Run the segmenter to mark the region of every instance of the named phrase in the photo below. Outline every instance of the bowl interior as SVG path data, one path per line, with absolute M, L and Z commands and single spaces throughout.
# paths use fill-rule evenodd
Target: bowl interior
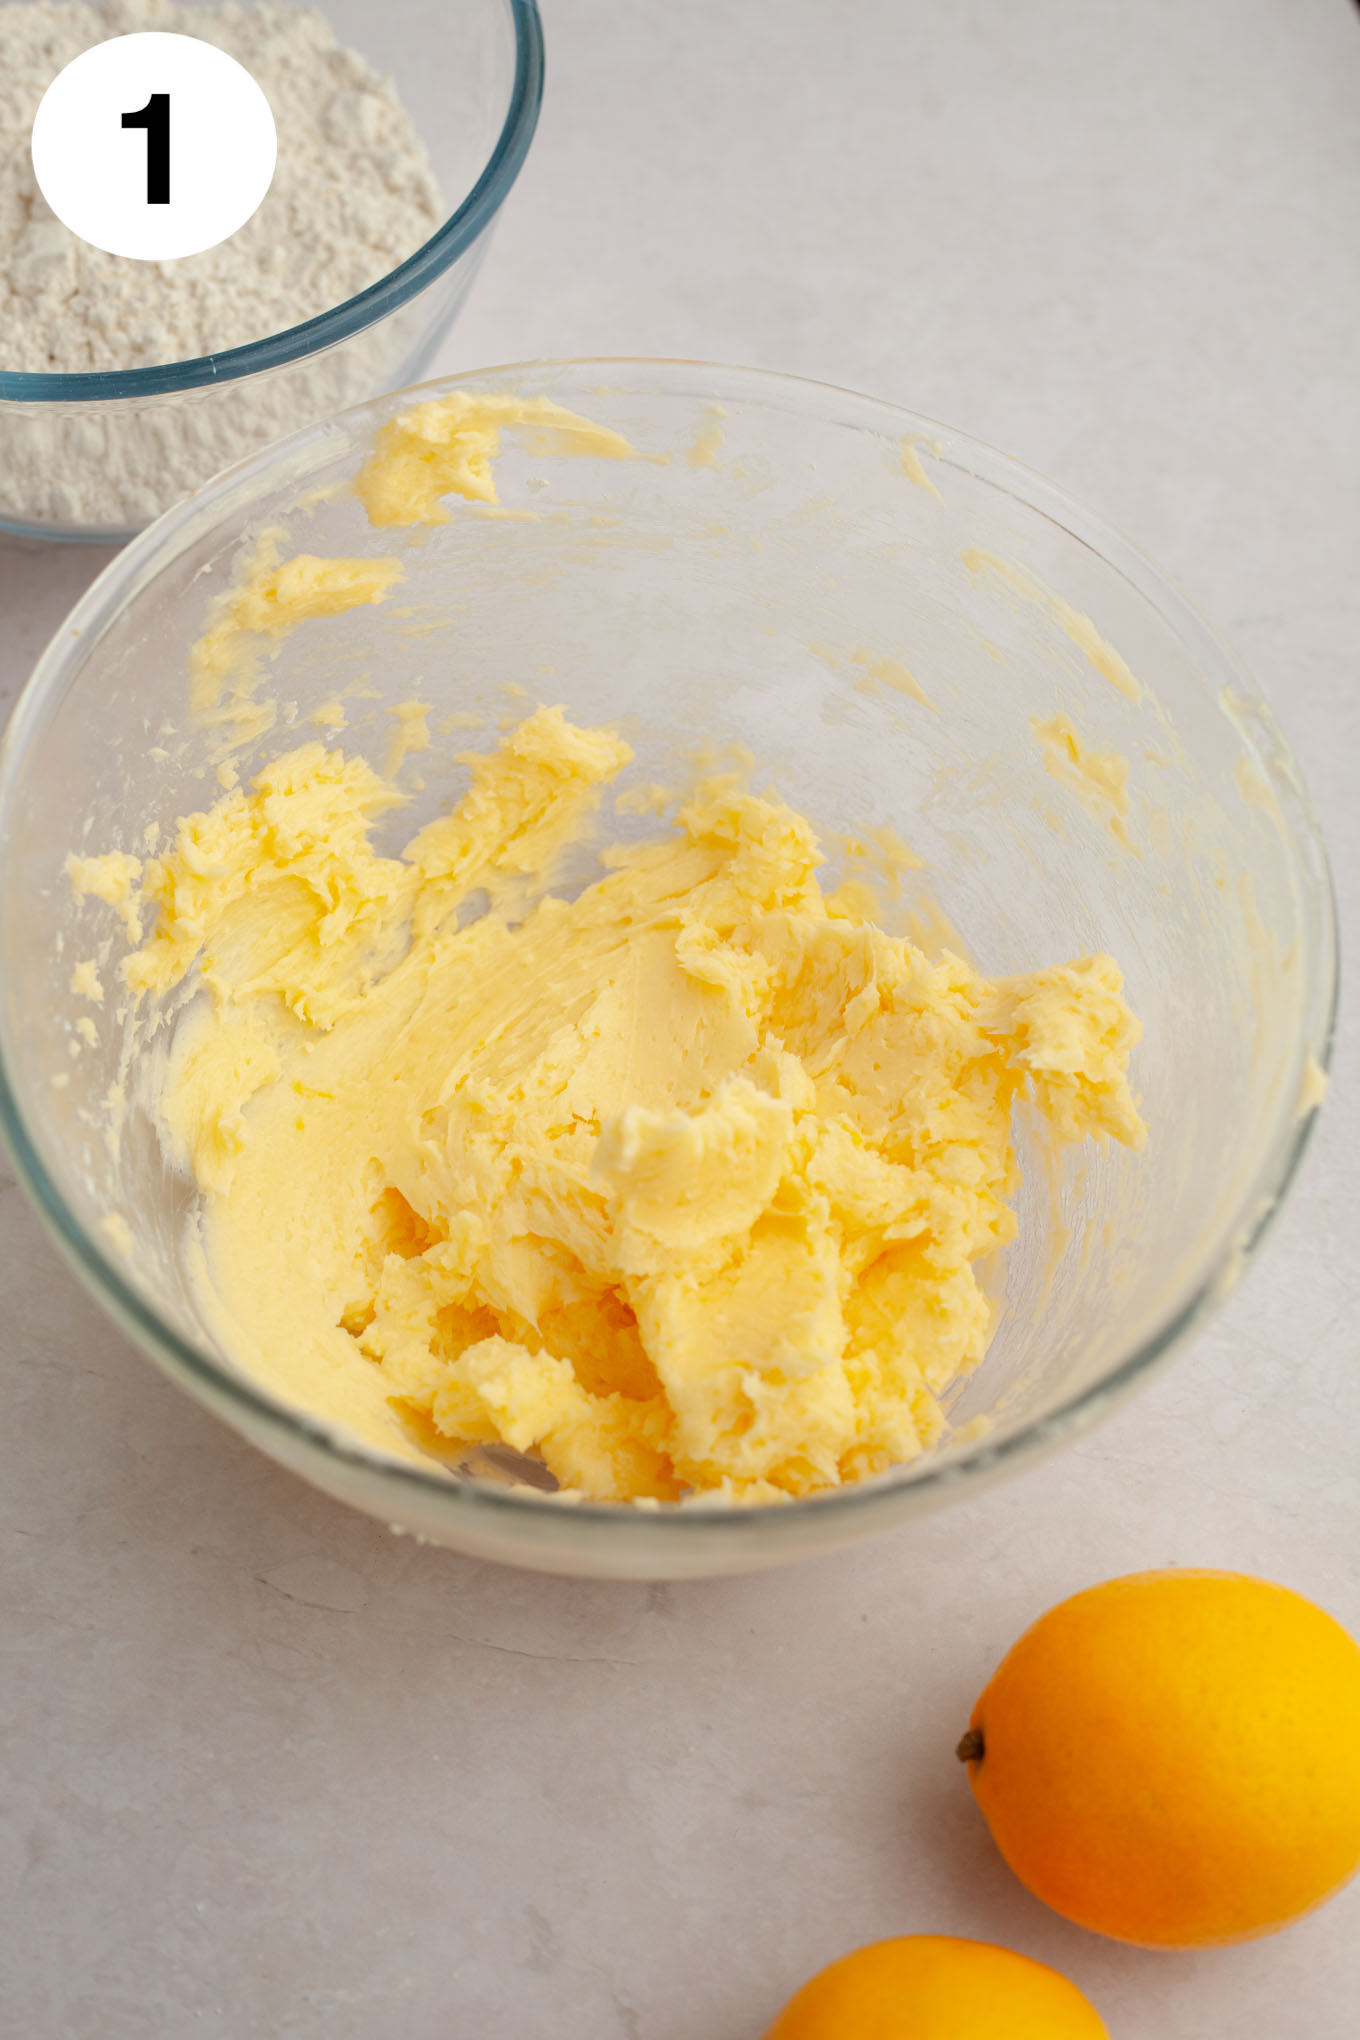
M 447 525 L 374 532 L 347 488 L 377 423 L 408 399 L 385 398 L 243 466 L 164 519 L 106 573 L 45 659 L 12 729 L 2 789 L 0 1043 L 25 1167 L 79 1236 L 106 1294 L 125 1284 L 160 1328 L 162 1353 L 182 1342 L 225 1379 L 234 1369 L 185 1272 L 193 1187 L 167 1162 L 142 1086 L 116 1139 L 104 1103 L 120 1072 L 121 1027 L 71 993 L 72 966 L 89 957 L 113 980 L 124 937 L 109 907 L 75 899 L 62 873 L 68 851 L 144 850 L 148 823 L 166 825 L 215 798 L 220 739 L 187 718 L 185 656 L 254 529 L 282 520 L 290 550 L 402 557 L 403 599 L 305 626 L 280 642 L 268 671 L 279 722 L 232 754 L 243 777 L 293 741 L 322 702 L 353 689 L 346 744 L 382 764 L 394 705 L 415 698 L 462 724 L 437 737 L 390 839 L 393 848 L 464 783 L 454 752 L 487 746 L 528 701 L 561 702 L 576 721 L 622 723 L 638 754 L 624 784 L 674 780 L 706 746 L 741 745 L 766 781 L 828 833 L 895 829 L 922 861 L 887 906 L 888 921 L 1004 974 L 1109 949 L 1143 1028 L 1132 1077 L 1151 1131 L 1145 1152 L 1069 1148 L 1059 1162 L 1023 1122 L 1019 1237 L 988 1276 L 1005 1305 L 989 1354 L 954 1408 L 961 1431 L 942 1456 L 957 1467 L 1062 1421 L 1152 1351 L 1228 1282 L 1288 1171 L 1309 1057 L 1324 1055 L 1331 1003 L 1330 896 L 1322 854 L 1292 762 L 1263 704 L 1187 606 L 1115 535 L 1000 455 L 869 401 L 771 377 L 685 365 L 595 363 L 495 372 L 468 381 L 545 392 L 626 434 L 642 460 L 542 459 L 508 438 L 496 475 L 508 518 L 455 507 Z M 1034 724 L 1064 716 L 1088 749 L 1128 763 L 1124 812 L 1056 777 Z M 922 1461 L 888 1485 L 930 1484 L 939 1468 Z M 163 1055 L 169 1028 L 144 1030 L 142 1058 Z M 110 1238 L 110 1212 L 131 1229 L 126 1254 Z
M 360 52 L 379 73 L 393 76 L 401 99 L 427 150 L 449 214 L 456 210 L 482 175 L 499 139 L 515 84 L 516 38 L 513 10 L 500 0 L 403 0 L 394 23 L 391 8 L 375 8 L 370 0 L 327 0 L 326 17 L 339 43 Z

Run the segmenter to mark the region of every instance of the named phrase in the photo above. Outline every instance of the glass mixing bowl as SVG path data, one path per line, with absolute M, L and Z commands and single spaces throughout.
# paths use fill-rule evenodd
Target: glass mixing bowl
M 172 1377 L 282 1464 L 397 1528 L 486 1557 L 565 1572 L 663 1578 L 751 1568 L 845 1544 L 952 1500 L 1077 1433 L 1186 1338 L 1238 1277 L 1296 1168 L 1327 1057 L 1336 987 L 1333 906 L 1324 849 L 1295 765 L 1263 699 L 1193 610 L 1136 550 L 1061 492 L 997 452 L 878 401 L 772 375 L 686 363 L 598 361 L 486 370 L 457 386 L 545 394 L 623 432 L 646 459 L 545 458 L 507 435 L 497 477 L 506 517 L 455 500 L 443 526 L 373 531 L 349 487 L 377 427 L 412 399 L 389 395 L 258 454 L 174 509 L 105 569 L 48 648 L 13 718 L 0 767 L 0 1115 L 23 1180 L 98 1301 Z M 368 689 L 343 740 L 381 765 L 393 706 L 416 694 L 441 714 L 485 717 L 489 731 L 451 735 L 420 760 L 428 784 L 401 816 L 393 845 L 444 805 L 461 776 L 450 755 L 544 698 L 585 722 L 623 720 L 635 745 L 637 781 L 672 780 L 682 756 L 704 745 L 743 744 L 766 782 L 827 830 L 898 829 L 923 860 L 894 909 L 901 927 L 954 928 L 978 965 L 1003 974 L 1106 948 L 1120 961 L 1143 1033 L 1131 1071 L 1151 1132 L 1145 1151 L 1087 1147 L 1053 1158 L 1020 1112 L 1020 1233 L 988 1278 L 1006 1303 L 989 1354 L 958 1397 L 944 1447 L 870 1483 L 771 1508 L 570 1506 L 527 1488 L 391 1462 L 258 1388 L 237 1369 L 195 1299 L 180 1250 L 194 1198 L 144 1115 L 106 1142 L 101 1103 L 117 1068 L 118 1040 L 69 989 L 74 960 L 121 953 L 114 914 L 63 879 L 69 850 L 140 849 L 148 822 L 170 823 L 214 797 L 209 739 L 186 718 L 186 654 L 254 528 L 281 523 L 298 552 L 401 555 L 404 599 L 306 625 L 281 642 L 270 675 L 284 721 L 299 723 L 348 682 Z M 1046 762 L 1031 720 L 1059 717 L 1129 766 L 1123 841 Z M 293 740 L 278 730 L 238 754 L 243 776 Z M 119 1248 L 107 1214 L 130 1225 Z
M 281 332 L 204 358 L 110 372 L 61 374 L 0 371 L 0 531 L 65 541 L 121 542 L 230 461 L 294 429 L 380 391 L 411 383 L 424 373 L 467 296 L 487 248 L 490 229 L 523 164 L 534 133 L 543 89 L 543 41 L 536 0 L 401 0 L 377 9 L 369 0 L 325 0 L 324 14 L 339 43 L 362 54 L 378 72 L 391 77 L 426 149 L 450 214 L 435 234 L 398 267 L 354 297 Z M 0 0 L 0 50 L 4 44 L 6 0 Z

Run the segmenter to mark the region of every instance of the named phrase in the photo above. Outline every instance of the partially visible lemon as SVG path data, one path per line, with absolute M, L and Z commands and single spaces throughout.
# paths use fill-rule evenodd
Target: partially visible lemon
M 917 1935 L 888 1940 L 859 1949 L 821 1971 L 795 1995 L 766 2034 L 766 2040 L 1109 2040 L 1107 2029 L 1088 2000 L 1067 1980 L 1049 1968 L 1009 1950 L 989 1944 L 943 1936 Z
M 1179 1570 L 1129 1576 L 1081 1593 L 1050 1611 L 1015 1644 L 980 1697 L 958 1754 L 967 1760 L 974 1793 L 1006 1861 L 1034 1894 L 1074 1922 L 1114 1938 L 1150 1946 L 1206 1946 L 1248 1938 L 1282 1927 L 1330 1897 L 1360 1866 L 1360 1647 L 1330 1616 L 1290 1589 L 1231 1573 Z

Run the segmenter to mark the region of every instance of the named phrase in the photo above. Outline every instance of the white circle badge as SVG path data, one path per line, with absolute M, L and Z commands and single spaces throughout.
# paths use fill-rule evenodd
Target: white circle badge
M 205 251 L 230 237 L 253 215 L 268 190 L 275 170 L 277 139 L 272 113 L 262 89 L 240 63 L 211 44 L 179 33 L 147 32 L 112 38 L 80 54 L 53 80 L 40 105 L 31 136 L 36 181 L 53 212 L 78 237 L 113 255 L 151 261 L 177 258 Z

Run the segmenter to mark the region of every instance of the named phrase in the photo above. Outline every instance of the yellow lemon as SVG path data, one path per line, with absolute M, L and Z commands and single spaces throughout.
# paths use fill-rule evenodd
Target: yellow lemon
M 1360 1866 L 1360 1648 L 1331 1617 L 1292 1590 L 1237 1574 L 1186 1570 L 1134 1575 L 1083 1592 L 1043 1616 L 1009 1651 L 978 1702 L 958 1754 L 968 1762 L 972 1788 L 1003 1855 L 1024 1884 L 1058 1912 L 1093 1931 L 1146 1946 L 1206 1946 L 1252 1937 L 1285 1925 L 1330 1897 Z
M 1090 2003 L 1069 1981 L 1045 1966 L 995 1945 L 943 1936 L 914 1935 L 866 1946 L 822 1970 L 795 1995 L 766 2034 L 766 2040 L 1108 2040 L 1107 2029 Z

